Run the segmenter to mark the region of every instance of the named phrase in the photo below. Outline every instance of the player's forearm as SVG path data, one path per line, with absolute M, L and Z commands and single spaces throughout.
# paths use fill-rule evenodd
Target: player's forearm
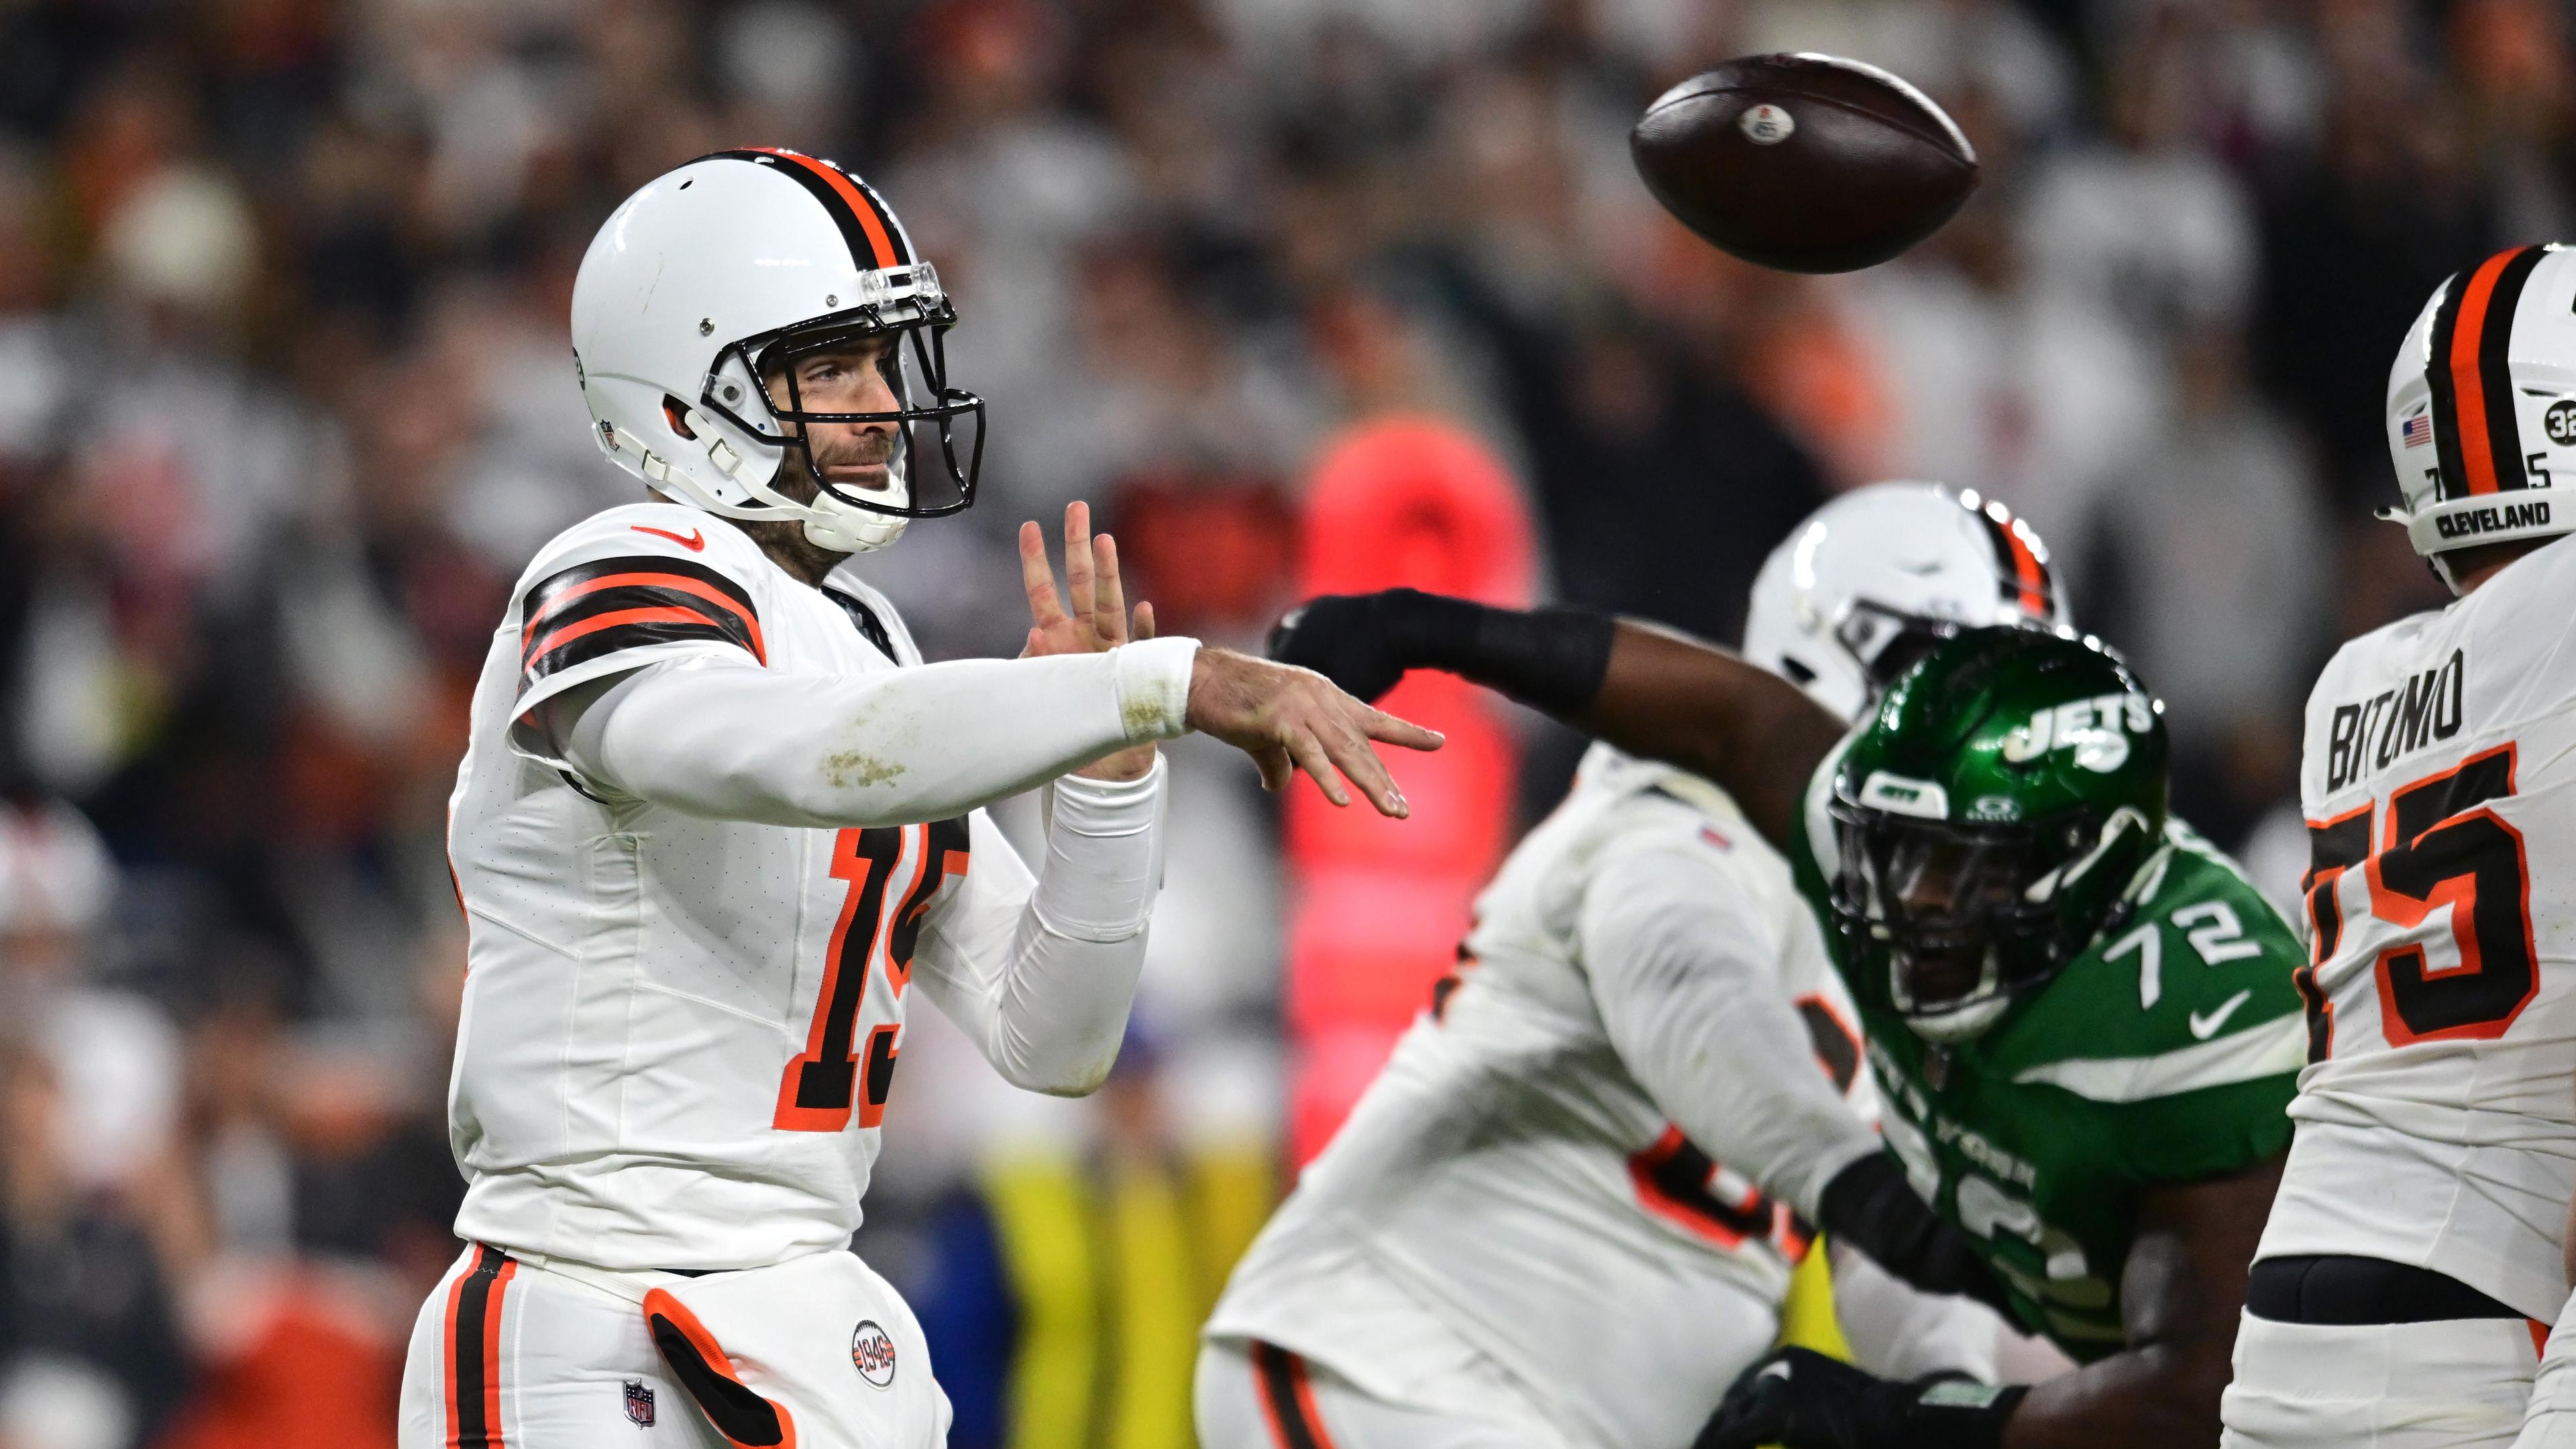
M 1676 1039 L 1667 1050 L 1673 1056 L 1689 1050 L 1697 1065 L 1670 1073 L 1693 1080 L 1668 1101 L 1672 1116 L 1694 1143 L 1811 1221 L 1818 1221 L 1824 1189 L 1842 1169 L 1881 1150 L 1876 1135 L 1826 1076 L 1809 1045 L 1805 1026 L 1776 990 L 1770 996 L 1741 999 L 1733 1010 L 1695 1018 L 1675 1013 L 1672 1036 L 1697 1023 L 1709 1027 L 1693 1048 Z
M 1810 776 L 1844 733 L 1843 723 L 1786 681 L 1715 646 L 1639 621 L 1620 619 L 1604 676 L 1592 699 L 1568 721 L 1631 754 L 1679 765 L 1725 788 L 1759 831 L 1776 846 L 1784 843 Z
M 2228 1344 L 2145 1344 L 2034 1386 L 2005 1423 L 2001 1449 L 2168 1449 L 2177 1444 L 2215 1444 L 2220 1432 L 2220 1398 L 2232 1375 Z
M 659 670 L 609 691 L 574 726 L 568 756 L 588 774 L 640 798 L 700 816 L 791 826 L 868 827 L 947 818 L 1038 785 L 1126 746 L 1182 733 L 1194 641 L 1174 638 L 1130 645 L 1109 653 L 944 663 L 849 677 L 778 675 L 738 668 Z
M 1130 782 L 1104 782 L 1067 777 L 1051 790 L 1044 858 L 998 968 L 962 989 L 934 982 L 943 1011 L 967 1031 L 1001 1076 L 1024 1089 L 1059 1095 L 1088 1094 L 1108 1076 L 1123 1038 L 1147 944 L 1147 928 L 1162 872 L 1161 821 L 1166 767 L 1159 759 L 1146 777 Z
M 2276 1156 L 2222 1178 L 2150 1188 L 2138 1201 L 2137 1232 L 2122 1268 L 2121 1299 L 2130 1348 L 2035 1387 L 2006 1422 L 2002 1449 L 2160 1449 L 2176 1443 L 2214 1443 L 2220 1432 L 2220 1399 L 2232 1376 L 2232 1357 L 2249 1268 L 2280 1177 L 2282 1158 Z
M 1494 689 L 1637 755 L 1674 763 L 1714 781 L 1736 796 L 1757 829 L 1776 842 L 1784 838 L 1808 776 L 1843 733 L 1842 722 L 1785 681 L 1712 646 L 1647 624 L 1580 609 L 1503 609 L 1408 589 L 1314 600 L 1283 626 L 1282 657 L 1318 669 L 1348 687 L 1373 695 L 1411 668 L 1437 668 Z
M 1680 850 L 1658 849 L 1616 854 L 1602 861 L 1581 913 L 1581 936 L 1595 1003 L 1624 1065 L 1693 1143 L 1813 1221 L 1826 1185 L 1844 1166 L 1878 1151 L 1877 1138 L 1821 1066 L 1805 1025 L 1780 988 L 1776 942 L 1728 904 L 1742 889 Z

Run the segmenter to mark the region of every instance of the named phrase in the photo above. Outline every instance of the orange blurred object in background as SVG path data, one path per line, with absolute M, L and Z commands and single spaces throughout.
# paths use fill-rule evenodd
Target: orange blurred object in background
M 1310 789 L 1292 790 L 1286 805 L 1286 854 L 1292 889 L 1284 1003 L 1291 1067 L 1290 1150 L 1299 1165 L 1320 1151 L 1455 958 L 1473 899 L 1509 842 L 1519 754 L 1506 709 L 1496 697 L 1450 676 L 1416 672 L 1380 703 L 1394 713 L 1445 733 L 1448 743 L 1430 756 L 1384 750 L 1413 811 L 1406 821 L 1389 821 L 1362 807 L 1337 810 Z M 1325 447 L 1304 500 L 1299 598 L 1407 586 L 1516 607 L 1532 602 L 1535 565 L 1534 533 L 1526 502 L 1505 466 L 1485 445 L 1452 423 L 1426 418 L 1388 418 L 1357 425 Z

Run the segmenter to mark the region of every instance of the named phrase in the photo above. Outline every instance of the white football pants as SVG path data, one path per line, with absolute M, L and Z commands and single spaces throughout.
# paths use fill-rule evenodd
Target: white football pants
M 849 1252 L 820 1253 L 763 1269 L 693 1276 L 610 1271 L 470 1245 L 420 1310 L 409 1346 L 400 1401 L 399 1449 L 898 1449 L 943 1449 L 950 1416 L 917 1322 L 892 1287 Z
M 2538 1360 L 2533 1321 L 2519 1318 L 2466 1319 L 2395 1325 L 2337 1326 L 2284 1323 L 2243 1314 L 2234 1352 L 2234 1380 L 2222 1399 L 2223 1449 L 2506 1449 L 2521 1430 Z
M 1516 1412 L 1502 1403 L 1490 1420 L 1403 1406 L 1374 1397 L 1331 1370 L 1274 1346 L 1237 1340 L 1204 1341 L 1197 1361 L 1194 1394 L 1199 1449 L 1567 1449 L 1567 1439 L 1525 1407 Z
M 2576 1320 L 2563 1308 L 2554 1331 L 2550 1334 L 2543 1351 L 2515 1449 L 2576 1449 Z

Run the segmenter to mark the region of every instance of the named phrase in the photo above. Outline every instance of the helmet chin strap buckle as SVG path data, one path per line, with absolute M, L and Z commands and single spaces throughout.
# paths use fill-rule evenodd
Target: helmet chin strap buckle
M 718 435 L 710 422 L 695 409 L 684 409 L 680 421 L 693 433 L 706 439 L 705 452 L 710 464 L 756 499 L 757 506 L 728 505 L 711 498 L 683 470 L 676 469 L 648 450 L 641 449 L 641 469 L 649 480 L 680 494 L 693 505 L 721 516 L 748 522 L 795 521 L 801 524 L 805 538 L 818 547 L 849 555 L 885 548 L 901 537 L 909 520 L 856 507 L 820 491 L 811 503 L 801 503 L 774 491 L 771 478 L 760 477 L 755 463 Z
M 845 503 L 827 493 L 818 493 L 803 524 L 805 537 L 816 546 L 842 553 L 872 552 L 886 547 L 901 537 L 910 521 L 904 517 L 882 514 Z

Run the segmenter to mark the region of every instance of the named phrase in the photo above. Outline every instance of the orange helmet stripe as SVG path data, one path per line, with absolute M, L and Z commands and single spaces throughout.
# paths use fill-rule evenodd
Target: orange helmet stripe
M 2497 253 L 2445 284 L 2445 298 L 2436 310 L 2427 371 L 2442 498 L 2484 495 L 2529 487 L 2509 368 L 2510 340 L 2523 290 L 2546 249 L 2529 245 Z
M 2489 319 L 2496 281 L 2515 252 L 2503 252 L 2486 260 L 2472 274 L 2463 292 L 2459 319 L 2453 331 L 2448 356 L 2439 362 L 2450 369 L 2456 407 L 2465 486 L 2470 494 L 2494 493 L 2498 486 L 2480 367 L 2480 342 Z M 2509 328 L 2512 319 L 2508 311 L 2503 324 Z
M 2016 526 L 2007 525 L 2004 531 L 2011 552 L 2015 574 L 2020 584 L 2019 606 L 2026 612 L 2039 617 L 2047 617 L 2051 612 L 2046 593 L 2046 579 L 2041 563 Z
M 870 202 L 838 167 L 804 154 L 777 148 L 749 148 L 801 167 L 821 179 L 850 209 L 866 237 L 874 257 L 873 268 L 880 269 L 902 264 L 887 229 Z M 862 257 L 862 269 L 869 269 L 868 260 Z
M 854 266 L 863 271 L 909 265 L 912 259 L 908 244 L 888 211 L 869 186 L 831 162 L 782 148 L 756 147 L 717 152 L 699 159 L 734 159 L 769 164 L 799 184 L 823 206 L 851 251 Z

